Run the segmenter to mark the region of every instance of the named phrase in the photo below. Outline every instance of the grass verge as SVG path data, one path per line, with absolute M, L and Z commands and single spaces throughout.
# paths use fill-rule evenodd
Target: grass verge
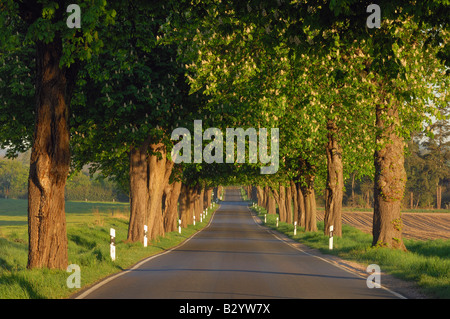
M 324 222 L 317 222 L 318 232 L 305 232 L 304 228 L 298 226 L 296 235 L 294 237 L 294 226 L 280 221 L 277 229 L 276 224 L 277 215 L 266 214 L 266 226 L 286 235 L 292 239 L 327 254 L 335 255 L 345 260 L 355 261 L 364 265 L 375 264 L 379 265 L 382 271 L 390 274 L 400 279 L 416 282 L 423 292 L 433 298 L 450 298 L 450 240 L 430 240 L 426 241 L 410 240 L 403 240 L 408 251 L 404 252 L 385 248 L 372 248 L 372 236 L 348 225 L 343 225 L 343 237 L 334 237 L 333 250 L 329 250 L 328 245 L 329 238 L 323 234 L 324 228 Z M 252 208 L 263 222 L 266 210 L 260 207 Z
M 0 200 L 0 299 L 53 299 L 66 298 L 83 288 L 92 285 L 107 276 L 114 274 L 130 267 L 145 258 L 165 251 L 178 245 L 205 227 L 208 223 L 214 211 L 219 207 L 215 203 L 208 211 L 208 216 L 202 221 L 182 229 L 181 235 L 177 231 L 168 233 L 163 237 L 149 243 L 148 247 L 143 247 L 142 243 L 125 243 L 128 227 L 128 204 L 118 203 L 67 202 L 66 209 L 69 264 L 76 264 L 80 266 L 81 288 L 68 288 L 67 280 L 71 273 L 61 270 L 37 269 L 30 270 L 26 269 L 28 249 L 26 218 L 26 207 L 23 202 L 11 200 Z M 114 262 L 110 259 L 109 244 L 109 229 L 113 227 L 116 231 L 116 258 Z

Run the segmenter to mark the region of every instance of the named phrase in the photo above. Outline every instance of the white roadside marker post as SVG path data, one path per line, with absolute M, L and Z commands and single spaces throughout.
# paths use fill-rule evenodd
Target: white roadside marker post
M 266 225 L 267 221 L 267 214 L 264 214 L 264 222 Z
M 297 234 L 297 221 L 295 221 L 294 224 L 294 236 L 298 235 Z
M 179 233 L 181 234 L 181 219 L 179 219 L 178 222 L 179 225 L 178 228 Z
M 333 248 L 333 232 L 334 228 L 332 224 L 330 227 L 329 247 L 329 250 L 332 250 Z
M 195 227 L 196 223 L 196 218 L 194 214 L 193 219 L 193 224 Z
M 147 225 L 144 225 L 144 247 L 148 247 L 147 246 L 148 241 L 147 236 L 148 229 Z
M 112 261 L 115 261 L 116 256 L 115 245 L 115 229 L 111 228 L 110 229 L 110 254 Z
M 276 226 L 278 229 L 278 224 L 279 218 L 278 216 L 276 219 Z

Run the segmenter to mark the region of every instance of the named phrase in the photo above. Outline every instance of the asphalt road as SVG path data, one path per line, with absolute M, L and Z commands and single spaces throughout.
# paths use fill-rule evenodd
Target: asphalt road
M 227 189 L 221 206 L 216 212 L 209 226 L 178 248 L 143 263 L 137 267 L 125 272 L 111 280 L 102 282 L 79 295 L 78 298 L 90 298 L 101 299 L 105 298 L 136 299 L 144 298 L 171 299 L 219 299 L 312 298 L 399 298 L 389 291 L 382 289 L 369 289 L 366 284 L 366 279 L 309 254 L 296 249 L 276 237 L 265 228 L 256 223 L 246 204 L 240 200 L 239 191 L 234 189 Z

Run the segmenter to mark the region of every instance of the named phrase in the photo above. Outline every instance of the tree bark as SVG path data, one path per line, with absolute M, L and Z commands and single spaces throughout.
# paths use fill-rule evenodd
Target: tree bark
M 129 173 L 130 177 L 130 217 L 128 231 L 127 241 L 132 242 L 141 241 L 143 244 L 144 234 L 144 226 L 146 222 L 147 206 L 147 159 L 148 142 L 144 142 L 139 148 L 132 147 L 130 151 L 130 169 Z
M 306 177 L 306 181 L 307 185 L 302 190 L 305 202 L 305 231 L 317 231 L 316 203 L 315 199 L 314 182 L 315 176 L 309 175 Z
M 410 192 L 410 208 L 413 209 L 414 208 L 413 193 L 414 192 Z
M 165 186 L 168 184 L 169 179 L 174 163 L 166 158 L 166 150 L 164 144 L 160 143 L 150 145 L 150 154 L 147 159 L 148 165 L 148 213 L 147 222 L 149 233 L 148 238 L 152 240 L 156 239 L 160 236 L 164 236 L 164 229 L 162 211 L 162 199 Z
M 298 212 L 298 218 L 297 220 L 300 227 L 305 227 L 306 225 L 305 218 L 306 214 L 305 205 L 305 198 L 302 191 L 301 183 L 299 182 L 296 183 L 297 194 Z
M 259 187 L 261 186 L 256 186 L 257 196 L 257 205 L 263 207 L 264 199 L 264 193 L 263 188 Z
M 166 193 L 166 202 L 164 216 L 164 228 L 165 232 L 171 232 L 177 230 L 178 220 L 178 200 L 180 195 L 182 182 L 178 181 L 174 181 L 170 186 L 165 189 L 170 188 L 170 193 Z
M 199 214 L 203 214 L 204 208 L 205 210 L 204 202 L 205 192 L 205 188 L 203 187 L 202 186 L 200 190 L 199 205 Z
M 404 146 L 403 139 L 396 134 L 395 129 L 399 125 L 399 120 L 398 111 L 395 105 L 391 105 L 388 101 L 384 106 L 376 105 L 376 125 L 379 130 L 376 139 L 378 148 L 374 153 L 375 171 L 374 197 L 373 234 L 373 246 L 381 246 L 396 249 L 407 250 L 403 243 L 402 234 L 403 223 L 401 216 L 401 202 L 404 194 L 406 179 L 406 173 L 404 167 Z
M 196 185 L 198 186 L 194 187 L 194 214 L 196 222 L 200 222 L 200 214 L 202 213 L 203 207 L 203 203 L 202 199 L 203 195 L 203 189 L 200 185 Z
M 218 188 L 217 186 L 213 188 L 213 200 L 215 203 L 217 199 L 218 201 Z
M 285 202 L 286 208 L 286 222 L 290 224 L 292 224 L 292 192 L 290 184 L 287 188 L 286 186 L 286 198 Z
M 352 188 L 351 194 L 351 198 L 352 206 L 356 206 L 355 199 L 355 180 L 356 172 L 353 172 L 352 175 L 351 190 Z
M 192 225 L 193 223 L 194 210 L 195 192 L 196 194 L 195 187 L 193 186 L 189 186 L 187 189 L 187 221 L 188 225 Z
M 263 189 L 264 193 L 263 200 L 263 206 L 267 211 L 269 208 L 269 200 L 271 195 L 271 191 L 269 186 L 265 186 Z
M 186 228 L 188 224 L 188 220 L 189 200 L 189 189 L 187 185 L 186 184 L 182 184 L 179 200 L 179 211 L 181 222 L 181 227 Z
M 219 196 L 225 200 L 224 195 L 223 187 L 224 186 L 220 185 L 217 187 L 218 191 L 217 189 L 218 196 L 219 198 Z
M 211 205 L 212 199 L 212 193 L 213 189 L 209 187 L 206 191 L 206 204 L 205 204 L 208 209 Z
M 276 201 L 273 193 L 269 187 L 268 188 L 266 193 L 267 195 L 267 200 L 266 198 L 267 204 L 267 213 L 270 214 L 276 214 Z
M 182 185 L 180 197 L 180 207 L 179 205 L 181 222 L 183 228 L 185 228 L 189 225 L 193 224 L 194 199 L 195 197 L 194 195 L 195 191 L 193 187 L 183 184 Z
M 335 123 L 329 120 L 327 124 L 328 136 L 328 141 L 326 145 L 327 169 L 326 196 L 324 223 L 324 234 L 328 236 L 330 235 L 330 226 L 333 226 L 333 235 L 340 237 L 342 236 L 342 210 L 343 188 L 343 174 L 342 151 L 337 140 L 337 127 Z
M 273 198 L 275 203 L 275 215 L 276 213 L 276 206 L 278 206 L 278 211 L 279 219 L 281 222 L 281 215 L 282 213 L 280 207 L 280 193 L 278 188 L 278 190 L 275 188 L 270 188 L 272 195 Z
M 284 185 L 280 184 L 279 187 L 279 192 L 275 189 L 273 189 L 273 193 L 276 201 L 278 205 L 279 214 L 279 218 L 280 222 L 286 222 L 286 194 Z
M 437 186 L 437 202 L 436 207 L 437 209 L 441 209 L 442 197 L 442 186 L 438 185 Z
M 36 85 L 36 118 L 30 163 L 30 167 L 28 183 L 28 230 L 29 240 L 27 268 L 46 268 L 66 269 L 68 263 L 65 209 L 65 186 L 70 164 L 69 133 L 69 107 L 76 79 L 77 67 L 65 68 L 60 68 L 59 64 L 62 54 L 62 40 L 56 35 L 54 40 L 47 44 L 40 42 L 36 43 L 36 64 L 37 68 Z
M 294 223 L 296 221 L 299 226 L 299 214 L 298 199 L 297 188 L 295 182 L 291 180 L 290 182 L 292 201 L 293 199 L 293 219 Z

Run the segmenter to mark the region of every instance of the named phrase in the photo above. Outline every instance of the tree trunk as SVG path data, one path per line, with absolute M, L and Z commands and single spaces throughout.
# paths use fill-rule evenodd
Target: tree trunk
M 352 206 L 356 206 L 355 199 L 355 177 L 356 173 L 354 171 L 352 174 L 352 180 L 351 187 L 352 189 L 351 194 L 351 198 Z M 327 155 L 327 161 L 328 159 L 328 153 Z M 330 143 L 330 141 L 327 142 Z M 328 143 L 327 146 L 328 148 Z M 341 160 L 342 162 L 342 159 Z
M 187 223 L 190 225 L 194 224 L 193 223 L 194 209 L 195 195 L 196 191 L 195 192 L 195 187 L 191 186 L 189 188 L 188 186 L 187 199 Z
M 37 68 L 36 85 L 36 118 L 30 162 L 30 167 L 28 183 L 28 228 L 29 242 L 27 268 L 46 268 L 66 269 L 68 263 L 66 223 L 65 214 L 65 186 L 70 164 L 69 133 L 68 121 L 70 100 L 72 96 L 78 67 L 60 69 L 59 64 L 62 53 L 62 43 L 60 38 L 55 36 L 54 40 L 47 44 L 40 42 L 36 43 L 36 64 Z
M 144 142 L 139 148 L 132 147 L 130 151 L 130 169 L 129 173 L 130 177 L 130 217 L 128 231 L 127 241 L 132 242 L 143 241 L 144 237 L 144 226 L 146 222 L 147 206 L 147 154 L 148 142 Z
M 337 140 L 337 127 L 335 123 L 329 120 L 327 124 L 328 136 L 328 141 L 326 145 L 327 167 L 326 199 L 324 221 L 324 234 L 328 236 L 330 235 L 330 226 L 333 226 L 333 234 L 338 237 L 342 237 L 342 210 L 343 188 L 343 174 L 342 151 Z
M 279 193 L 280 185 L 278 190 L 274 188 L 275 189 L 271 189 L 274 200 L 276 205 L 275 206 L 278 206 L 278 212 L 280 222 L 281 220 L 281 216 L 284 212 L 284 208 L 282 213 L 281 209 L 282 211 L 282 208 L 280 208 L 280 191 Z M 276 207 L 275 208 L 275 215 L 276 213 Z M 284 203 L 283 204 L 284 206 Z
M 252 186 L 251 194 L 251 198 L 253 202 L 258 202 L 258 193 L 257 188 L 256 186 Z
M 199 207 L 199 213 L 202 214 L 203 214 L 204 208 L 205 210 L 204 202 L 205 192 L 205 188 L 203 187 L 202 186 L 200 190 Z
M 189 195 L 188 197 L 189 190 L 187 185 L 183 184 L 182 184 L 180 192 L 179 203 L 179 211 L 181 222 L 181 227 L 186 228 L 188 224 L 188 211 Z
M 206 198 L 207 198 L 206 202 L 206 206 L 208 209 L 211 205 L 212 199 L 212 193 L 213 189 L 212 188 L 208 188 L 206 192 Z
M 181 222 L 183 228 L 185 228 L 189 225 L 193 224 L 193 220 L 194 200 L 193 202 L 194 196 L 194 188 L 187 185 L 183 184 L 182 185 L 180 196 L 180 206 L 179 206 Z
M 225 201 L 224 195 L 224 192 L 223 187 L 224 186 L 220 185 L 218 187 L 218 197 L 219 195 L 221 199 L 222 197 Z
M 285 186 L 280 184 L 279 187 L 278 206 L 279 210 L 279 214 L 280 222 L 286 222 L 286 193 Z M 277 199 L 277 197 L 274 198 Z
M 199 199 L 199 187 L 197 186 L 196 185 L 193 189 L 193 198 L 192 196 L 193 202 L 193 216 L 195 216 L 196 223 L 197 222 L 199 221 L 199 212 L 198 214 L 199 207 L 199 203 L 198 205 Z
M 441 209 L 442 195 L 442 186 L 438 185 L 437 185 L 437 202 L 436 207 L 437 209 Z
M 389 102 L 385 105 L 376 105 L 376 125 L 380 132 L 376 138 L 378 149 L 374 153 L 375 171 L 374 195 L 373 236 L 373 246 L 380 246 L 398 249 L 407 250 L 403 243 L 402 234 L 403 223 L 401 216 L 401 203 L 404 193 L 406 179 L 406 175 L 404 167 L 404 146 L 403 139 L 396 134 L 395 129 L 399 125 L 398 111 L 394 105 L 390 105 Z M 385 119 L 390 119 L 389 124 Z
M 286 222 L 290 224 L 292 224 L 292 194 L 291 187 L 290 184 L 287 188 L 286 186 L 286 198 L 285 202 L 286 208 Z
M 269 200 L 271 195 L 271 191 L 269 186 L 265 186 L 263 190 L 264 190 L 263 202 L 263 206 L 267 211 L 269 208 Z
M 159 143 L 150 145 L 150 154 L 147 159 L 148 165 L 148 215 L 147 222 L 149 233 L 148 238 L 152 240 L 156 239 L 160 236 L 164 236 L 164 231 L 162 211 L 162 200 L 164 189 L 167 184 L 174 164 L 166 158 L 166 150 L 164 144 Z
M 200 222 L 200 215 L 202 212 L 203 207 L 201 197 L 202 199 L 203 192 L 203 188 L 202 190 L 201 186 L 197 185 L 198 186 L 194 187 L 194 194 L 193 192 L 194 200 L 193 206 L 194 208 L 194 214 L 196 222 Z
M 256 186 L 257 198 L 257 205 L 262 207 L 263 206 L 264 198 L 264 193 L 263 189 L 259 186 Z
M 270 214 L 276 214 L 276 201 L 274 196 L 273 193 L 269 187 L 267 190 L 267 213 Z
M 218 198 L 218 188 L 217 186 L 213 188 L 213 200 L 215 203 Z
M 305 231 L 317 231 L 316 203 L 315 198 L 314 186 L 314 181 L 315 177 L 311 175 L 306 177 L 307 181 L 307 185 L 302 191 L 305 201 Z
M 164 226 L 165 232 L 171 232 L 177 230 L 178 220 L 178 200 L 180 195 L 182 182 L 178 181 L 174 181 L 170 186 L 170 192 L 167 196 L 165 211 L 164 216 Z
M 298 199 L 297 188 L 295 182 L 291 180 L 290 183 L 291 187 L 291 191 L 293 202 L 293 220 L 294 222 L 296 221 L 299 225 L 299 214 Z
M 410 208 L 413 209 L 414 208 L 413 193 L 414 192 L 410 192 Z
M 299 182 L 296 183 L 297 194 L 298 212 L 298 218 L 297 220 L 300 227 L 306 227 L 305 217 L 306 215 L 305 202 L 305 198 L 302 191 L 301 183 Z

